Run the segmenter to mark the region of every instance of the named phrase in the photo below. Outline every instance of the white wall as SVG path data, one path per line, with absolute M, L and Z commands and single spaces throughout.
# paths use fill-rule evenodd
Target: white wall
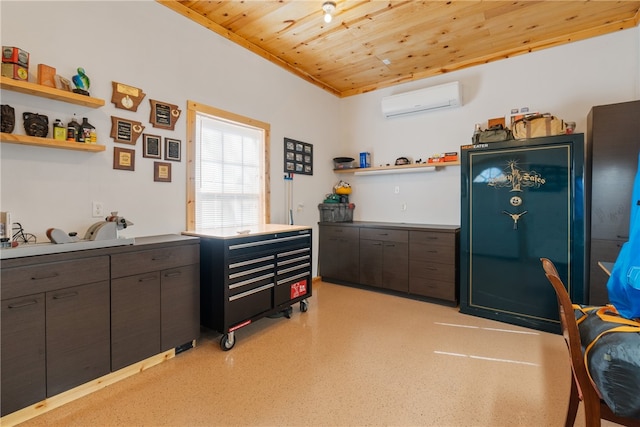
M 635 28 L 483 65 L 344 99 L 341 104 L 343 123 L 341 128 L 344 145 L 336 148 L 335 155 L 357 157 L 360 151 L 371 151 L 374 165 L 392 163 L 400 156 L 424 159 L 435 153 L 454 151 L 460 152 L 460 146 L 469 143 L 475 123 L 481 123 L 484 129 L 489 118 L 506 116 L 512 108 L 528 106 L 534 111 L 549 112 L 565 120 L 577 122 L 576 132 L 586 132 L 586 117 L 592 106 L 640 99 L 640 30 Z M 438 172 L 366 176 L 340 175 L 354 187 L 350 200 L 356 204 L 354 219 L 395 222 L 460 224 L 459 167 L 449 167 Z M 380 110 L 381 97 L 445 83 L 459 80 L 463 87 L 464 105 L 460 108 L 386 120 Z M 404 203 L 407 207 L 406 211 L 400 210 Z M 395 195 L 395 187 L 401 191 Z
M 0 144 L 1 174 L 0 210 L 12 212 L 14 219 L 44 242 L 47 228 L 54 227 L 83 234 L 96 219 L 91 217 L 91 201 L 102 201 L 107 211 L 115 210 L 135 224 L 121 234 L 127 237 L 182 232 L 186 223 L 186 100 L 192 100 L 256 119 L 271 124 L 271 218 L 273 223 L 286 223 L 283 172 L 283 138 L 287 137 L 314 144 L 314 176 L 296 175 L 294 179 L 295 224 L 314 225 L 318 222 L 317 205 L 332 186 L 332 147 L 338 139 L 338 128 L 324 125 L 338 122 L 339 99 L 157 3 L 149 1 L 119 2 L 1 1 L 0 5 L 2 45 L 21 47 L 31 53 L 30 71 L 34 82 L 38 62 L 57 67 L 57 73 L 70 78 L 79 66 L 84 67 L 91 80 L 91 95 L 106 100 L 106 105 L 97 110 L 2 90 L 2 104 L 10 104 L 19 116 L 14 133 L 24 134 L 21 117 L 24 111 L 40 113 L 67 123 L 74 113 L 89 120 L 97 128 L 99 143 L 107 145 L 105 153 L 90 153 L 7 144 Z M 142 122 L 147 133 L 176 138 L 183 141 L 182 163 L 172 163 L 172 183 L 153 182 L 153 159 L 142 158 L 142 137 L 136 144 L 135 172 L 112 169 L 113 147 L 131 148 L 110 139 L 111 115 Z M 149 123 L 150 98 L 178 105 L 183 112 L 173 132 L 156 128 Z M 111 102 L 112 80 L 140 88 L 147 94 L 136 113 L 116 108 Z
M 192 100 L 271 123 L 271 190 L 272 222 L 286 223 L 283 171 L 283 137 L 297 139 L 314 145 L 314 176 L 294 176 L 294 214 L 296 224 L 315 225 L 318 219 L 317 205 L 341 177 L 354 185 L 355 219 L 403 222 L 459 224 L 459 167 L 451 167 L 438 172 L 400 175 L 365 176 L 337 175 L 331 171 L 333 157 L 372 151 L 374 164 L 391 163 L 400 155 L 423 159 L 437 152 L 454 151 L 469 141 L 475 123 L 506 114 L 513 107 L 529 106 L 577 122 L 577 132 L 585 132 L 586 116 L 591 106 L 640 99 L 640 34 L 637 28 L 344 99 L 331 95 L 153 1 L 116 2 L 0 1 L 1 44 L 18 46 L 30 52 L 32 73 L 40 62 L 56 67 L 59 73 L 70 78 L 78 66 L 84 67 L 92 80 L 91 95 L 106 100 L 107 105 L 95 110 L 2 90 L 2 104 L 11 104 L 19 115 L 28 110 L 68 121 L 74 113 L 87 118 L 98 130 L 99 142 L 108 146 L 104 153 L 89 153 L 6 144 L 0 144 L 0 210 L 13 212 L 14 218 L 43 241 L 45 230 L 51 227 L 82 233 L 97 219 L 91 217 L 91 201 L 102 201 L 107 211 L 115 210 L 136 224 L 122 234 L 128 237 L 179 232 L 186 228 L 186 153 L 183 145 L 182 162 L 173 164 L 172 183 L 153 182 L 153 160 L 141 157 L 141 140 L 136 146 L 136 171 L 112 170 L 113 146 L 127 147 L 109 138 L 111 115 L 144 122 L 145 132 L 181 139 L 186 146 L 186 100 Z M 463 83 L 464 106 L 457 109 L 386 121 L 380 113 L 380 99 L 384 96 L 456 80 Z M 174 131 L 158 130 L 149 124 L 149 98 L 179 105 L 184 111 Z M 112 80 L 138 87 L 148 95 L 136 113 L 116 109 L 110 101 Z M 85 25 L 71 25 L 70 16 L 85 21 Z M 16 133 L 24 133 L 19 119 Z M 400 211 L 401 203 L 407 203 L 407 211 Z M 401 193 L 392 193 L 396 185 Z

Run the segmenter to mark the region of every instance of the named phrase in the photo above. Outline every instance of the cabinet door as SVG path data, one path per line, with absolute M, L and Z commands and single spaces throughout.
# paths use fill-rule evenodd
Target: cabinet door
M 112 331 L 111 354 L 111 369 L 114 371 L 159 353 L 161 348 L 160 327 L 160 271 L 111 280 L 111 327 Z
M 95 283 L 48 292 L 46 296 L 47 396 L 50 397 L 104 375 L 110 372 L 110 342 L 109 281 Z
M 355 227 L 331 226 L 320 226 L 319 272 L 323 279 L 331 279 L 354 283 L 359 283 L 359 270 L 360 256 L 359 229 Z
M 200 330 L 200 287 L 199 264 L 161 271 L 161 351 L 165 351 L 189 342 L 197 338 Z
M 383 242 L 378 240 L 374 240 L 360 239 L 360 283 L 371 286 L 382 287 L 384 282 L 383 277 L 383 255 L 384 253 Z
M 404 242 L 385 242 L 383 245 L 383 270 L 382 275 L 383 287 L 389 289 L 402 292 L 408 292 L 408 244 Z
M 45 338 L 45 301 L 44 294 L 37 294 L 28 296 L 5 300 L 1 301 L 1 402 L 1 415 L 3 416 L 42 400 L 46 397 Z

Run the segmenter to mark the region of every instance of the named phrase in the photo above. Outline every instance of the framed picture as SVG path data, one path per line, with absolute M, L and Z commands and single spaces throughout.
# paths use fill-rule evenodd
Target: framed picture
M 293 173 L 309 175 L 313 175 L 313 145 L 305 142 L 298 141 L 288 138 L 284 138 L 284 173 Z
M 161 159 L 161 137 L 157 135 L 143 134 L 143 157 Z
M 181 161 L 181 141 L 176 139 L 168 138 L 165 137 L 165 150 L 164 159 L 172 161 Z
M 131 149 L 127 149 L 118 147 L 114 147 L 113 169 L 116 169 L 134 171 L 135 169 L 135 150 Z
M 159 162 L 154 162 L 154 182 L 171 182 L 171 163 Z

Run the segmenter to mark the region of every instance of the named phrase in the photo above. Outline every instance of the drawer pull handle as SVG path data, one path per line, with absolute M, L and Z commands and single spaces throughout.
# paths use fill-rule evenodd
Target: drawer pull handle
M 373 246 L 382 246 L 382 243 L 376 242 L 378 243 L 374 243 Z
M 154 275 L 150 276 L 148 276 L 140 278 L 138 281 L 139 282 L 144 282 L 154 280 L 156 279 L 156 276 Z
M 54 278 L 59 276 L 60 275 L 56 272 L 53 273 L 49 275 L 37 276 L 32 277 L 31 280 L 41 280 Z
M 38 301 L 34 299 L 32 300 L 23 301 L 16 303 L 7 305 L 9 306 L 7 307 L 11 309 L 14 308 L 21 308 L 37 304 L 39 302 Z
M 384 236 L 388 236 L 388 233 L 380 233 L 377 235 Z
M 174 272 L 166 273 L 164 277 L 168 278 L 172 278 L 181 276 L 182 272 L 181 271 L 178 271 Z
M 53 297 L 54 300 L 64 299 L 67 298 L 74 297 L 78 295 L 78 292 L 77 292 L 73 291 L 75 292 L 70 292 L 59 294 L 55 294 Z
M 153 256 L 152 261 L 163 261 L 168 259 L 171 257 L 168 255 L 163 255 L 165 256 L 160 256 L 154 257 Z

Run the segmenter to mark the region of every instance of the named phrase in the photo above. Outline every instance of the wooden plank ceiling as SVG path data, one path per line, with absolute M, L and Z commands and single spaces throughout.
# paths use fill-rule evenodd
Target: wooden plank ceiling
M 449 1 L 373 0 L 367 1 L 337 0 L 333 21 L 327 24 L 323 21 L 322 0 L 165 1 L 156 0 L 173 10 L 340 97 L 345 97 L 505 58 L 637 26 L 640 19 L 640 1 Z

